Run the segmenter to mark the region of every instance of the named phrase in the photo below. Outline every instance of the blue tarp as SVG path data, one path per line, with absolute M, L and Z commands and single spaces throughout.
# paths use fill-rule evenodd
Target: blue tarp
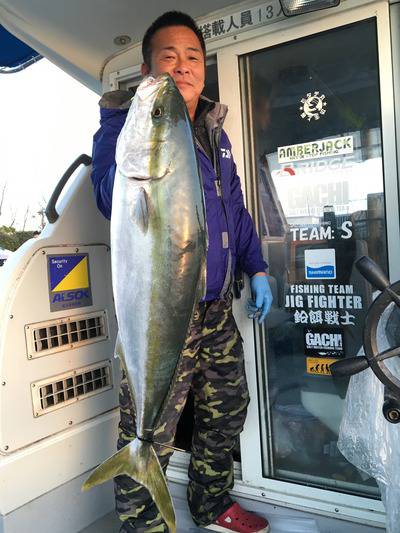
M 35 58 L 39 59 L 40 55 L 34 50 L 15 37 L 2 26 L 0 26 L 0 68 L 8 68 L 12 69 L 20 67 L 25 63 Z

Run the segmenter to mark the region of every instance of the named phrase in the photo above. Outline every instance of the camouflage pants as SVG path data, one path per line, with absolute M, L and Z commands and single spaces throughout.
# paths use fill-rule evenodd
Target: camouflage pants
M 188 502 L 193 519 L 197 525 L 208 525 L 232 504 L 229 493 L 233 485 L 233 465 L 232 452 L 245 420 L 249 398 L 244 368 L 242 341 L 232 314 L 232 302 L 230 296 L 226 301 L 220 300 L 199 304 L 192 319 L 182 356 L 176 385 L 154 435 L 155 441 L 164 444 L 173 444 L 177 424 L 185 404 L 189 390 L 192 389 L 194 400 L 194 430 L 192 440 L 192 451 L 189 470 Z M 147 490 L 127 476 L 115 477 L 116 508 L 122 523 L 120 532 L 168 532 L 167 527 L 163 521 Z M 120 394 L 121 419 L 119 426 L 118 450 L 135 438 L 135 416 L 126 378 L 123 373 Z M 165 471 L 173 450 L 154 445 L 162 466 Z

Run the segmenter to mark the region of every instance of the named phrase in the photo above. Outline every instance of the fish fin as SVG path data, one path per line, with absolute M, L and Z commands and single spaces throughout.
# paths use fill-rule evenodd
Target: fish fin
M 169 529 L 170 533 L 176 533 L 176 522 L 174 508 L 167 484 L 165 476 L 153 447 L 150 443 L 142 441 L 136 438 L 96 468 L 82 486 L 82 490 L 87 490 L 118 475 L 128 475 L 147 489 Z
M 133 206 L 131 214 L 134 221 L 140 228 L 144 232 L 142 233 L 147 233 L 148 228 L 149 224 L 150 202 L 149 196 L 144 188 L 140 187 L 138 191 L 136 201 Z
M 118 332 L 114 350 L 114 356 L 115 358 L 119 358 L 122 362 L 123 361 L 124 353 L 122 342 L 120 336 L 120 335 Z
M 196 304 L 204 298 L 206 294 L 207 284 L 207 277 L 206 266 L 205 261 L 204 261 L 201 267 L 200 275 L 198 284 L 197 289 Z
M 115 358 L 119 358 L 121 367 L 125 373 L 126 377 L 127 376 L 129 375 L 126 367 L 125 360 L 125 354 L 123 345 L 121 340 L 120 333 L 118 332 L 115 346 L 114 351 L 114 356 Z

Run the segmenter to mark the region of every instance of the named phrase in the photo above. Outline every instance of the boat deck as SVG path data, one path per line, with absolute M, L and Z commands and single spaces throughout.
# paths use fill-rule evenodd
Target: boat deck
M 271 533 L 382 533 L 383 529 L 370 526 L 362 525 L 337 519 L 314 515 L 295 510 L 247 499 L 235 498 L 247 509 L 258 513 L 268 518 L 271 525 Z M 208 530 L 196 527 L 191 519 L 186 502 L 186 489 L 183 484 L 171 483 L 171 491 L 173 495 L 178 522 L 177 533 L 201 533 Z M 111 512 L 87 528 L 83 529 L 80 533 L 115 533 L 119 531 L 120 524 L 115 512 Z

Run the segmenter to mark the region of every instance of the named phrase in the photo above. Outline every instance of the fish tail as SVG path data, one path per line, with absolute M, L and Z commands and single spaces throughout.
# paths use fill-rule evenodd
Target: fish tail
M 151 443 L 140 440 L 136 438 L 96 468 L 82 486 L 82 490 L 87 490 L 112 478 L 118 475 L 128 475 L 147 489 L 169 529 L 170 533 L 176 533 L 176 523 L 173 503 L 168 488 L 166 479 L 154 449 Z

